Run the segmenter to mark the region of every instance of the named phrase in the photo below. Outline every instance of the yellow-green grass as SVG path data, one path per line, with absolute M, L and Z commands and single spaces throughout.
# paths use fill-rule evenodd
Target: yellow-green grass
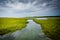
M 25 27 L 26 27 L 27 21 L 27 19 L 23 18 L 0 18 L 0 35 L 2 35 L 13 32 L 19 30 L 20 30 Z
M 34 19 L 34 21 L 42 26 L 42 29 L 43 31 L 47 36 L 53 40 L 60 40 L 60 18 L 47 18 L 49 19 L 45 20 Z

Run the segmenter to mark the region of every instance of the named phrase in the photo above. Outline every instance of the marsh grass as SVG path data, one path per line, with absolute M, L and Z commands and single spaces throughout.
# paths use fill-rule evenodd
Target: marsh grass
M 27 21 L 27 19 L 23 18 L 0 18 L 0 35 L 2 35 L 6 34 L 10 32 L 10 33 L 15 31 L 20 30 L 25 27 L 26 27 Z
M 50 38 L 54 40 L 60 40 L 60 18 L 58 18 L 52 17 L 54 18 L 49 18 L 46 20 L 42 20 L 34 19 L 34 21 L 42 26 L 42 29 L 45 34 Z

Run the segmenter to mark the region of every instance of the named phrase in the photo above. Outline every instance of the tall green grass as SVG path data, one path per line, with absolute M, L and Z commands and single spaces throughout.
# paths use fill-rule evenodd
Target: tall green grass
M 45 34 L 50 38 L 54 40 L 60 40 L 60 18 L 47 18 L 49 19 L 45 20 L 34 19 L 34 21 L 42 26 L 42 29 Z
M 6 34 L 10 32 L 10 33 L 13 32 L 17 30 L 21 30 L 22 28 L 26 27 L 27 21 L 27 19 L 23 18 L 0 18 L 0 35 L 2 35 Z

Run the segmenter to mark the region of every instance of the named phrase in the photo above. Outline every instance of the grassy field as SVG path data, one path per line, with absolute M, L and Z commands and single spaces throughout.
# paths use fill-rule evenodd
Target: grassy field
M 35 21 L 37 23 L 41 25 L 42 29 L 45 34 L 46 35 L 50 38 L 54 40 L 60 40 L 60 18 L 58 17 L 47 17 L 49 18 L 44 20 L 43 18 L 42 20 L 34 18 L 0 18 L 0 35 L 4 35 L 8 33 L 11 33 L 15 31 L 20 30 L 23 28 L 25 28 L 27 24 L 27 20 L 31 20 L 30 19 Z
M 50 38 L 54 40 L 60 40 L 60 18 L 51 17 L 46 20 L 34 19 L 34 21 L 42 26 L 42 29 L 45 34 Z
M 13 32 L 17 30 L 21 30 L 22 28 L 26 27 L 27 21 L 27 19 L 23 18 L 0 18 L 0 35 L 2 35 L 6 34 L 10 32 Z

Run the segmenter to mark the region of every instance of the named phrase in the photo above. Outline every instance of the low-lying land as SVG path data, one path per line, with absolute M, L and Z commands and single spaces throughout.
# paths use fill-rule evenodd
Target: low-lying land
M 45 20 L 35 19 L 34 20 L 34 21 L 42 26 L 42 29 L 45 34 L 50 38 L 54 40 L 60 40 L 60 18 L 52 17 L 49 18 Z
M 27 19 L 23 18 L 0 18 L 0 35 L 2 35 L 6 34 L 10 32 L 15 32 L 13 31 L 19 30 L 25 27 L 26 27 L 27 21 Z
M 25 28 L 27 24 L 27 20 L 33 20 L 37 23 L 40 24 L 42 29 L 45 34 L 46 35 L 50 38 L 54 40 L 59 40 L 60 38 L 60 17 L 42 17 L 44 18 L 40 17 L 34 17 L 30 18 L 32 17 L 24 18 L 2 18 L 1 16 L 0 21 L 0 35 L 4 35 L 8 33 L 11 33 L 15 31 L 20 30 L 23 28 Z

